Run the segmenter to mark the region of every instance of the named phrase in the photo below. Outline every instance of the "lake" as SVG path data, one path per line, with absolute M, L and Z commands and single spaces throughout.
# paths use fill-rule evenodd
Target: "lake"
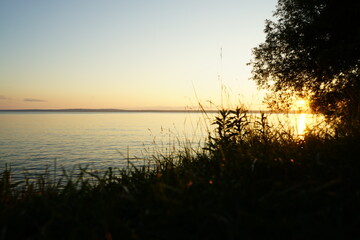
M 203 145 L 211 128 L 211 123 L 216 114 L 211 113 L 206 117 L 204 113 L 182 112 L 92 112 L 12 112 L 2 111 L 0 115 L 0 171 L 4 170 L 6 166 L 11 168 L 13 172 L 19 173 L 25 170 L 29 173 L 37 173 L 47 168 L 52 168 L 56 164 L 57 168 L 73 169 L 78 166 L 88 166 L 93 169 L 104 169 L 109 167 L 122 168 L 130 161 L 136 165 L 144 164 L 152 155 L 167 154 L 173 153 L 185 146 L 200 149 Z M 312 118 L 310 114 L 290 114 L 288 124 L 293 124 L 298 134 L 301 135 Z M 272 119 L 283 117 L 278 114 L 273 114 Z

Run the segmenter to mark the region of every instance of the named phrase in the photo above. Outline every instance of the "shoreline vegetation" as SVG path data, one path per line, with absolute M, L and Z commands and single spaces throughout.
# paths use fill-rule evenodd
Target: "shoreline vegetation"
M 347 130 L 346 126 L 335 126 L 336 130 L 332 129 L 310 129 L 300 138 L 284 128 L 270 126 L 265 113 L 252 119 L 248 112 L 238 108 L 234 110 L 220 110 L 214 119 L 215 131 L 209 134 L 208 140 L 202 149 L 198 150 L 187 147 L 179 150 L 158 153 L 149 158 L 149 163 L 142 166 L 131 165 L 131 160 L 125 169 L 115 169 L 110 166 L 106 172 L 100 172 L 80 166 L 77 175 L 64 170 L 61 177 L 46 171 L 34 180 L 24 177 L 22 181 L 11 179 L 11 169 L 5 169 L 0 175 L 0 239 L 205 239 L 357 239 L 360 235 L 360 132 Z

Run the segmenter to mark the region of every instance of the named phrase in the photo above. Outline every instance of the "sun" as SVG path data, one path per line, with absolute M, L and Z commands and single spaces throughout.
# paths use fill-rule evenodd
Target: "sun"
M 308 111 L 310 109 L 309 105 L 309 101 L 305 99 L 301 98 L 302 99 L 298 99 L 295 103 L 295 105 L 294 105 L 296 110 L 303 111 Z
M 297 101 L 297 105 L 303 107 L 305 107 L 307 105 L 307 101 L 305 99 L 301 99 Z

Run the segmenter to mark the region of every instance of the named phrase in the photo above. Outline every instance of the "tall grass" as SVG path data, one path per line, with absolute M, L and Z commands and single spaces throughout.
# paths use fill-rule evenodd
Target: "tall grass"
M 183 149 L 170 151 L 165 154 L 154 154 L 150 162 L 142 166 L 132 165 L 130 161 L 126 168 L 118 169 L 109 168 L 106 172 L 99 172 L 86 168 L 79 168 L 77 174 L 72 174 L 66 171 L 60 177 L 47 171 L 34 180 L 25 177 L 22 182 L 11 180 L 11 169 L 7 169 L 1 174 L 0 185 L 0 239 L 265 239 L 305 239 L 350 238 L 358 236 L 360 227 L 360 186 L 359 163 L 360 143 L 358 134 L 336 134 L 336 131 L 310 131 L 302 138 L 295 136 L 291 130 L 272 126 L 265 114 L 255 118 L 249 115 L 246 110 L 239 108 L 232 110 L 221 110 L 213 122 L 215 129 L 202 149 L 193 149 L 187 144 Z

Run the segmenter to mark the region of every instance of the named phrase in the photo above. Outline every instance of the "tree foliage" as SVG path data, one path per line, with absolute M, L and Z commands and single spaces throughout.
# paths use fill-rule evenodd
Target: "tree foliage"
M 252 77 L 260 87 L 270 89 L 275 95 L 292 92 L 300 96 L 309 96 L 313 110 L 332 116 L 338 114 L 349 117 L 359 119 L 360 99 L 360 1 L 348 0 L 339 1 L 333 0 L 279 0 L 274 16 L 274 21 L 267 20 L 265 29 L 266 41 L 253 49 L 254 59 L 249 63 L 253 66 Z

